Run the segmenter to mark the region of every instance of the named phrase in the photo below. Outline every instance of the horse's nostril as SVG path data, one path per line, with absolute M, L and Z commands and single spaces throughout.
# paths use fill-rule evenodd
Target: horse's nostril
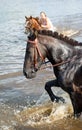
M 38 70 L 38 68 L 35 68 L 35 72 L 39 71 Z
M 23 73 L 26 78 L 27 76 L 27 74 L 25 70 L 23 70 Z
M 32 73 L 35 73 L 35 70 L 33 68 Z

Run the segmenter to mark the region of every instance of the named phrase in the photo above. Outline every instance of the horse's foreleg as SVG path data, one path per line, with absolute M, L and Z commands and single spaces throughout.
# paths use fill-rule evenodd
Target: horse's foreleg
M 64 104 L 65 100 L 61 97 L 55 96 L 51 89 L 51 87 L 56 87 L 54 86 L 58 87 L 59 86 L 57 80 L 53 80 L 48 82 L 45 84 L 45 89 L 48 93 L 50 97 L 52 102 L 56 101 L 57 102 L 58 102 L 61 100 Z
M 72 94 L 70 94 L 70 98 L 72 103 L 74 114 L 75 119 L 76 118 L 80 117 L 81 113 L 81 110 L 79 109 L 81 109 L 79 105 L 78 104 L 77 100 L 75 99 L 77 98 L 75 92 L 72 92 Z M 79 97 L 79 99 L 80 99 L 80 98 Z

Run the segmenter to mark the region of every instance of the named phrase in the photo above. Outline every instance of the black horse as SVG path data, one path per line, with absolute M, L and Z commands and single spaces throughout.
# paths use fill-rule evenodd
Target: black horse
M 55 87 L 60 87 L 69 94 L 73 106 L 74 112 L 74 116 L 77 116 L 81 114 L 82 110 L 82 43 L 80 43 L 76 41 L 65 36 L 65 38 L 62 34 L 58 34 L 57 32 L 46 31 L 45 30 L 37 32 L 39 33 L 36 37 L 35 33 L 30 33 L 30 36 L 29 34 L 27 44 L 25 58 L 24 63 L 23 72 L 27 79 L 28 78 L 34 78 L 36 75 L 36 73 L 39 69 L 43 63 L 45 58 L 49 58 L 48 59 L 51 63 L 52 64 L 54 73 L 56 77 L 56 79 L 48 82 L 45 84 L 45 88 L 48 93 L 50 97 L 52 102 L 55 100 L 57 102 L 59 102 L 60 99 L 63 103 L 64 101 L 65 100 L 61 97 L 58 97 L 52 92 L 51 87 L 57 86 Z

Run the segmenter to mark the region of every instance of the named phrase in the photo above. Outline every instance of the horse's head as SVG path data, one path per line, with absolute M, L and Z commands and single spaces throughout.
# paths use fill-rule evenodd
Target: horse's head
M 33 29 L 40 30 L 41 30 L 40 21 L 39 23 L 39 18 L 37 16 L 36 18 L 32 17 L 33 16 L 27 17 L 25 16 L 26 20 L 25 24 L 26 22 L 25 29 L 26 34 L 27 33 L 33 30 Z
M 34 78 L 36 75 L 36 73 L 39 69 L 44 60 L 45 56 L 44 57 L 45 52 L 44 52 L 42 47 L 37 38 L 36 37 L 35 33 L 33 33 L 29 35 L 28 38 L 27 44 L 25 57 L 23 69 L 23 72 L 27 79 L 28 78 Z

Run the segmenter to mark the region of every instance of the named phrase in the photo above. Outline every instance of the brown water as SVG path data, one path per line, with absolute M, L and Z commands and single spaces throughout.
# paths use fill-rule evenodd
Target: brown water
M 58 88 L 53 88 L 54 93 L 65 98 L 66 103 L 64 104 L 60 102 L 61 103 L 52 103 L 47 93 L 45 92 L 44 87 L 46 82 L 54 78 L 55 78 L 51 69 L 48 69 L 43 71 L 39 71 L 36 78 L 28 80 L 23 76 L 22 72 L 25 50 L 27 37 L 24 33 L 24 24 L 25 20 L 24 17 L 25 15 L 30 16 L 28 15 L 38 16 L 40 11 L 44 10 L 57 28 L 60 31 L 67 35 L 72 35 L 73 38 L 77 40 L 82 42 L 82 1 L 72 0 L 67 1 L 65 0 L 58 0 L 60 1 L 55 0 L 43 1 L 45 0 L 38 1 L 40 0 L 13 0 L 4 0 L 0 0 L 0 130 L 82 130 L 82 117 L 79 118 L 81 119 L 74 119 L 73 114 L 72 106 L 69 97 L 65 92 Z
M 51 69 L 49 69 L 47 70 L 38 72 L 38 77 L 34 78 L 36 79 L 29 80 L 25 79 L 22 74 L 22 72 L 19 72 L 11 74 L 6 75 L 0 78 L 2 82 L 0 85 L 0 126 L 1 130 L 44 130 L 81 130 L 82 128 L 82 122 L 81 118 L 82 118 L 81 116 L 80 119 L 74 119 L 73 115 L 73 111 L 72 107 L 68 94 L 67 94 L 62 90 L 58 88 L 53 88 L 54 93 L 55 93 L 60 96 L 60 95 L 65 98 L 66 103 L 64 104 L 60 102 L 61 103 L 52 103 L 49 98 L 49 97 L 45 91 L 44 90 L 44 86 L 45 82 L 49 80 L 54 78 L 54 76 Z

